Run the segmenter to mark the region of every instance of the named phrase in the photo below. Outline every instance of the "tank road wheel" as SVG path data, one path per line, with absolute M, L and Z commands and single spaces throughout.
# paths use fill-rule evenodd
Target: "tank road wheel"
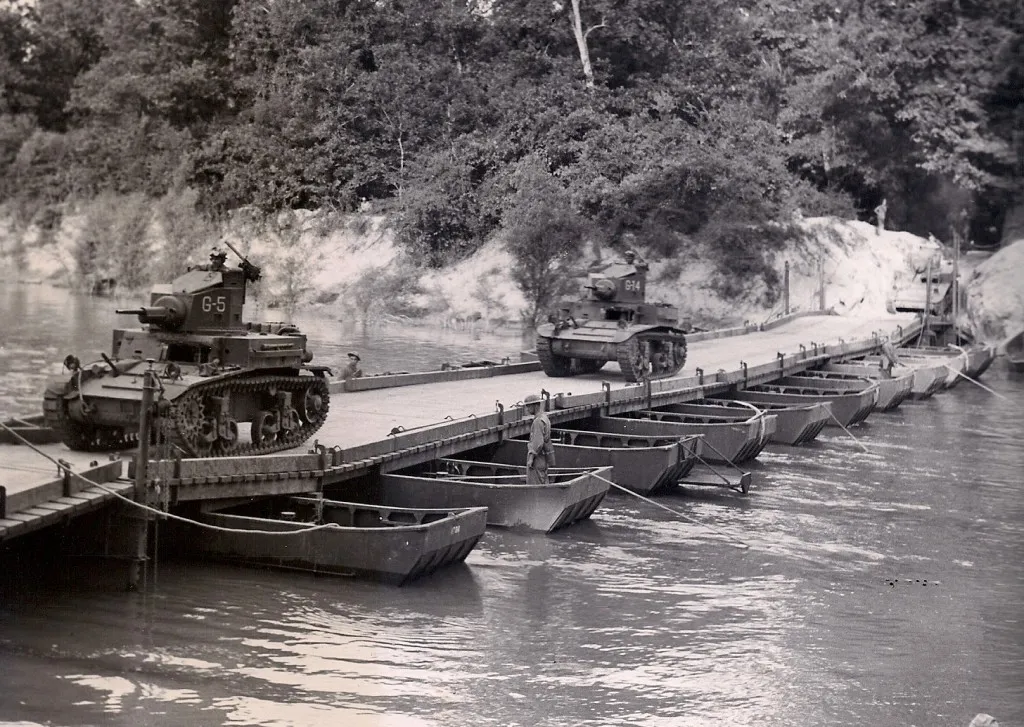
M 325 420 L 329 406 L 329 389 L 326 381 L 320 377 L 314 377 L 312 382 L 304 392 L 299 410 L 300 417 L 304 423 L 318 426 Z
M 233 419 L 229 418 L 221 422 L 218 432 L 218 438 L 216 443 L 216 447 L 219 454 L 229 454 L 235 450 L 238 446 L 239 430 L 237 422 Z
M 251 424 L 251 439 L 254 445 L 258 448 L 264 446 L 273 444 L 277 440 L 280 429 L 278 424 L 276 415 L 270 411 L 263 410 L 257 413 Z
M 643 381 L 651 377 L 651 362 L 647 342 L 643 342 L 634 337 L 617 346 L 617 358 L 625 380 L 629 382 Z
M 214 446 L 218 439 L 218 432 L 217 423 L 215 419 L 211 417 L 205 417 L 202 421 L 197 429 L 197 435 L 193 441 L 194 448 L 198 456 L 204 457 L 208 457 L 212 455 Z
M 553 353 L 551 349 L 551 339 L 538 335 L 536 338 L 536 349 L 539 360 L 546 375 L 552 377 L 564 377 L 573 375 L 572 364 L 572 358 L 563 356 Z
M 686 361 L 686 343 L 684 338 L 677 341 L 651 341 L 647 342 L 650 351 L 652 378 L 667 378 L 678 372 Z

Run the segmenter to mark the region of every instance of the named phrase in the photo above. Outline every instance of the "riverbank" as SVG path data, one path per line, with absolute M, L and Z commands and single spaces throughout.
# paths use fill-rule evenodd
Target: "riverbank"
M 297 212 L 259 220 L 237 214 L 218 229 L 196 220 L 189 224 L 159 208 L 146 218 L 141 207 L 128 205 L 127 217 L 143 215 L 144 223 L 124 224 L 116 214 L 97 222 L 97 210 L 85 209 L 64 216 L 54 229 L 17 230 L 8 222 L 0 226 L 0 278 L 100 289 L 111 286 L 125 298 L 144 298 L 151 283 L 166 279 L 183 264 L 203 263 L 212 248 L 225 239 L 263 268 L 263 279 L 250 289 L 250 316 L 262 317 L 266 309 L 305 310 L 342 321 L 402 320 L 467 330 L 495 331 L 521 328 L 527 301 L 510 276 L 513 260 L 500 239 L 492 239 L 470 256 L 440 270 L 423 267 L 398 244 L 386 217 L 366 213 L 349 215 Z M 796 223 L 804 235 L 776 252 L 766 253 L 765 266 L 775 275 L 724 276 L 711 251 L 692 250 L 675 257 L 659 257 L 638 246 L 650 263 L 647 299 L 675 304 L 699 328 L 715 328 L 769 321 L 785 312 L 782 288 L 786 264 L 790 274 L 790 311 L 831 309 L 838 313 L 884 313 L 887 301 L 926 267 L 929 258 L 948 253 L 938 241 L 896 231 L 878 231 L 870 224 L 833 218 L 805 218 Z M 1024 325 L 1024 283 L 1011 273 L 1024 263 L 1024 243 L 1004 248 L 987 260 L 965 255 L 960 263 L 969 303 L 960 323 L 980 336 L 997 342 Z M 615 260 L 617 251 L 589 246 L 590 256 Z M 91 269 L 83 273 L 83 250 L 91 250 Z M 126 287 L 125 276 L 142 283 Z

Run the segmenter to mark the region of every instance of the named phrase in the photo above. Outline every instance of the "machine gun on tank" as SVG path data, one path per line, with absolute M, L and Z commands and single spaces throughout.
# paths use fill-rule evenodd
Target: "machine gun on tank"
M 168 285 L 156 286 L 151 295 L 151 305 L 128 309 L 116 309 L 116 314 L 137 315 L 140 322 L 158 330 L 192 332 L 235 330 L 245 327 L 241 319 L 247 283 L 260 280 L 261 268 L 252 263 L 229 242 L 224 241 L 225 246 L 238 256 L 241 262 L 237 268 L 230 268 L 225 265 L 227 254 L 217 249 L 210 256 L 210 263 L 191 268 Z

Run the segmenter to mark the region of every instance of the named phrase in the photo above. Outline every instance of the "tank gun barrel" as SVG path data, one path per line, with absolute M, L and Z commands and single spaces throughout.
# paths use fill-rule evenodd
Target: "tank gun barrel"
M 170 307 L 160 306 L 139 306 L 141 307 L 130 309 L 115 309 L 116 314 L 136 315 L 142 323 L 168 324 L 172 325 L 180 321 L 182 317 L 181 312 Z

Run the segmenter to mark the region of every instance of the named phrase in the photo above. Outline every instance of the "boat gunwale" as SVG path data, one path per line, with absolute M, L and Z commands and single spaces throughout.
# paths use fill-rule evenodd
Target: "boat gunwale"
M 203 513 L 203 519 L 225 518 L 255 522 L 265 522 L 290 526 L 284 529 L 266 531 L 267 533 L 286 532 L 294 532 L 300 534 L 305 531 L 314 532 L 313 528 L 319 528 L 324 531 L 340 530 L 351 533 L 377 531 L 390 533 L 400 531 L 424 531 L 434 528 L 437 524 L 473 514 L 473 511 L 486 511 L 486 507 L 475 506 L 456 508 L 420 508 L 382 505 L 327 499 L 322 499 L 323 504 L 350 506 L 363 510 L 408 512 L 423 514 L 442 514 L 446 516 L 427 523 L 398 523 L 370 526 L 344 525 L 328 522 L 315 523 L 258 516 L 237 514 L 215 509 L 208 510 Z M 293 496 L 292 499 L 314 504 L 321 500 L 315 497 Z
M 563 475 L 573 472 L 575 476 L 560 482 L 534 483 L 515 481 L 489 482 L 484 479 L 468 479 L 455 473 L 437 472 L 432 474 L 450 474 L 450 478 L 438 476 L 429 476 L 430 473 L 396 471 L 384 473 L 381 476 L 394 476 L 435 483 L 467 485 L 482 489 L 507 488 L 547 490 L 570 489 L 593 477 L 610 479 L 610 474 L 602 471 L 613 469 L 610 465 L 584 468 L 548 468 L 549 475 Z M 523 477 L 527 477 L 526 466 L 488 462 L 481 460 L 462 460 L 454 458 L 438 458 L 435 462 L 452 461 L 463 463 L 490 465 L 496 467 L 523 470 Z

